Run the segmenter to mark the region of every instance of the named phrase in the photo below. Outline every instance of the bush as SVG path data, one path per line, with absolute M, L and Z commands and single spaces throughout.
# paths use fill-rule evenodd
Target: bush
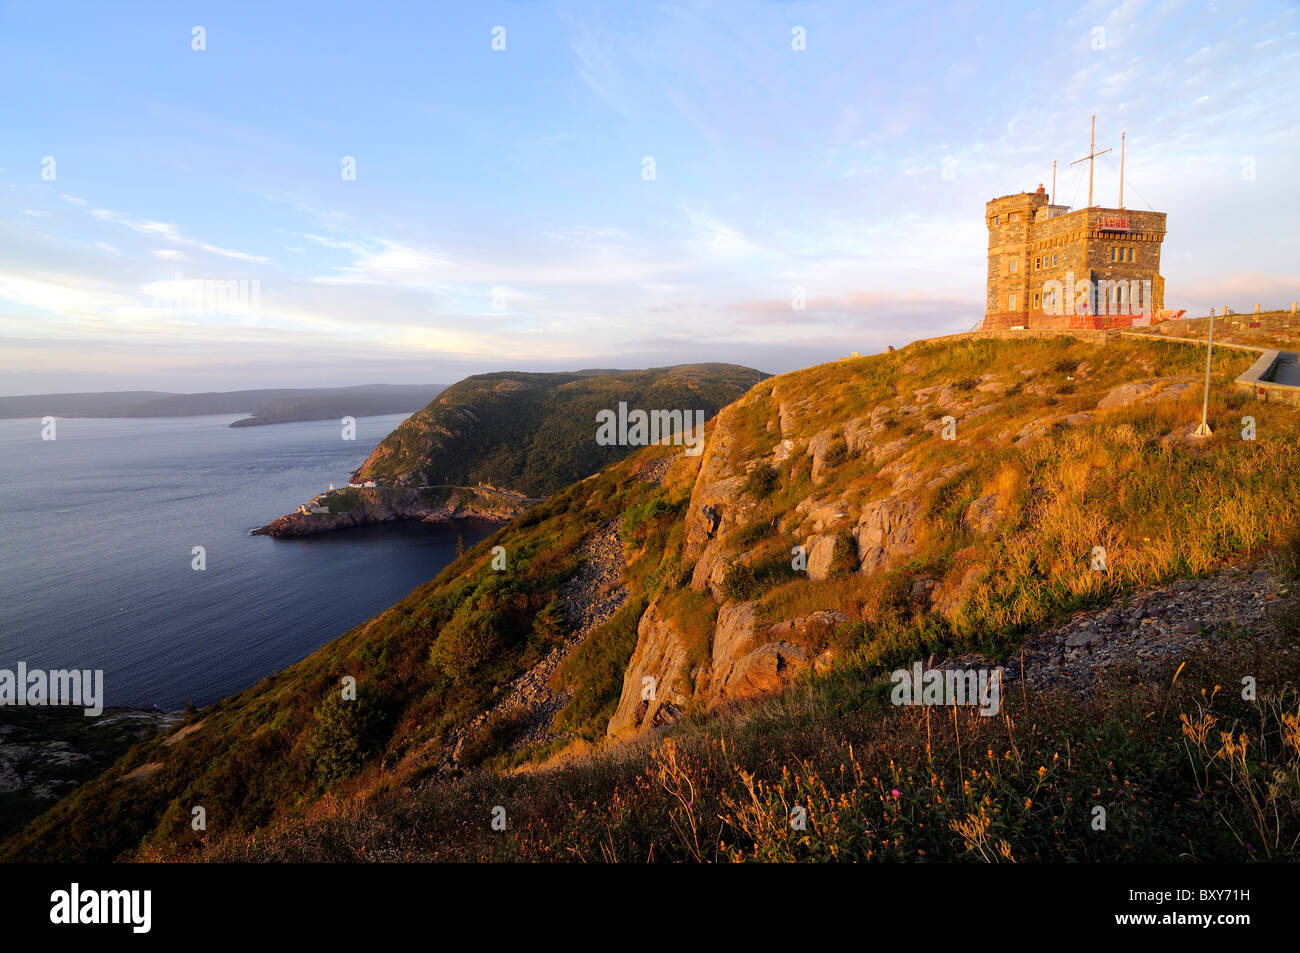
M 745 548 L 751 547 L 769 536 L 773 531 L 772 522 L 767 519 L 761 518 L 751 522 L 734 533 L 734 538 L 736 543 Z
M 736 563 L 725 571 L 721 587 L 724 597 L 729 600 L 736 601 L 747 601 L 760 593 L 760 586 L 754 570 L 748 564 Z
M 824 456 L 823 460 L 825 467 L 834 467 L 844 462 L 849 456 L 848 446 L 845 438 L 841 436 L 836 436 L 830 443 Z
M 317 710 L 315 726 L 307 742 L 307 752 L 318 782 L 325 787 L 356 774 L 381 739 L 383 719 L 371 703 L 361 697 L 347 701 L 339 691 L 331 691 Z
M 779 472 L 771 465 L 765 462 L 759 464 L 750 470 L 743 487 L 743 492 L 757 499 L 764 499 L 770 496 L 777 490 L 780 481 Z
M 828 573 L 828 578 L 837 579 L 848 577 L 857 572 L 859 566 L 856 540 L 847 532 L 840 532 L 835 535 L 831 563 Z
M 468 677 L 481 665 L 496 656 L 501 647 L 500 629 L 494 614 L 477 610 L 462 609 L 441 632 L 430 651 L 430 662 L 451 678 L 458 679 Z

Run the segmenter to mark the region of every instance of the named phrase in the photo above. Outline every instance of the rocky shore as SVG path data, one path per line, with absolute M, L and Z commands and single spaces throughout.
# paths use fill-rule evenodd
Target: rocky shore
M 262 527 L 252 530 L 252 534 L 287 538 L 306 537 L 359 526 L 403 520 L 437 523 L 474 519 L 489 522 L 508 522 L 541 501 L 516 492 L 481 484 L 473 487 L 352 487 L 320 494 L 294 513 L 283 516 Z

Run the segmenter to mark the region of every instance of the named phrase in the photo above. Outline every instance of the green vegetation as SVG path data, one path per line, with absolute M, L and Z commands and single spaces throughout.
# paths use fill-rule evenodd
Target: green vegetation
M 0 709 L 0 773 L 21 784 L 0 786 L 0 839 L 10 835 L 54 803 L 54 799 L 71 791 L 77 785 L 92 779 L 134 746 L 157 735 L 166 721 L 162 713 L 108 708 L 99 717 L 87 717 L 81 708 L 6 706 Z
M 632 599 L 621 608 L 608 621 L 589 636 L 567 660 L 561 671 L 561 676 L 578 687 L 573 698 L 557 719 L 558 725 L 590 740 L 603 738 L 605 728 L 616 706 L 623 683 L 623 674 L 635 648 L 638 621 L 646 606 L 645 599 Z
M 743 488 L 744 493 L 758 499 L 766 499 L 772 495 L 780 485 L 780 475 L 778 470 L 768 463 L 762 462 L 753 467 L 747 475 Z
M 600 446 L 595 442 L 596 416 L 600 410 L 615 410 L 622 401 L 632 410 L 704 410 L 706 420 L 766 376 L 762 372 L 729 364 L 702 364 L 631 371 L 592 370 L 569 373 L 503 372 L 472 376 L 448 388 L 384 439 L 358 472 L 364 478 L 397 485 L 472 485 L 482 482 L 523 492 L 530 497 L 545 497 L 623 458 L 638 448 L 629 446 Z
M 352 489 L 344 489 L 330 494 L 325 498 L 327 506 L 331 514 L 354 512 L 361 507 L 362 503 L 359 491 Z

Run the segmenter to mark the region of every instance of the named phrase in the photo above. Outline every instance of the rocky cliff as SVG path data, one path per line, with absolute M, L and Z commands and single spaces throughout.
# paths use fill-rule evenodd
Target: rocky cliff
M 318 496 L 306 505 L 307 512 L 298 511 L 281 517 L 262 527 L 253 530 L 251 534 L 281 537 L 306 537 L 358 526 L 404 520 L 432 523 L 445 523 L 461 519 L 476 519 L 488 522 L 506 522 L 523 513 L 538 502 L 515 492 L 484 486 L 472 487 L 402 488 L 379 487 L 348 489 Z

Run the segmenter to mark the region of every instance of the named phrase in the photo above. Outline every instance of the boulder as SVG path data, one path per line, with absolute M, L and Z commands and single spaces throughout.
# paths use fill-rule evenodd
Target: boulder
M 916 549 L 918 501 L 912 498 L 892 496 L 869 503 L 863 512 L 853 533 L 857 541 L 859 570 L 864 573 L 874 573 L 895 557 L 909 555 Z
M 994 493 L 979 497 L 966 508 L 963 517 L 963 524 L 981 535 L 987 535 L 993 532 L 1002 516 L 997 506 L 997 498 Z
M 648 607 L 638 623 L 636 648 L 625 672 L 620 700 L 607 728 L 607 734 L 612 737 L 626 736 L 653 727 L 671 723 L 679 718 L 686 701 L 676 689 L 679 678 L 686 673 L 688 647 L 684 637 L 662 613 L 657 598 Z
M 813 535 L 804 543 L 807 554 L 807 576 L 809 580 L 818 581 L 828 578 L 833 561 L 836 538 L 834 534 Z
M 1160 377 L 1125 383 L 1111 390 L 1097 405 L 1097 410 L 1107 410 L 1139 404 L 1148 404 L 1181 398 L 1198 387 L 1198 380 L 1194 377 Z
M 848 450 L 852 454 L 864 452 L 870 448 L 873 429 L 870 421 L 864 418 L 854 418 L 844 423 L 844 436 Z
M 923 609 L 930 605 L 933 592 L 937 584 L 937 580 L 931 576 L 921 576 L 914 580 L 910 592 L 909 601 L 915 607 Z
M 786 687 L 809 663 L 807 651 L 801 646 L 786 642 L 769 642 L 760 646 L 737 662 L 727 683 L 717 695 L 717 701 L 744 701 L 778 693 Z
M 811 477 L 814 482 L 820 482 L 826 469 L 825 463 L 827 454 L 833 440 L 834 434 L 832 430 L 827 429 L 816 434 L 809 442 L 807 451 L 812 460 Z
M 712 655 L 709 684 L 711 700 L 715 700 L 726 688 L 734 673 L 737 663 L 754 648 L 755 602 L 727 602 L 720 608 L 713 636 Z
M 950 618 L 956 615 L 966 603 L 987 571 L 983 565 L 971 565 L 960 571 L 951 574 L 932 592 L 931 603 L 933 610 Z

